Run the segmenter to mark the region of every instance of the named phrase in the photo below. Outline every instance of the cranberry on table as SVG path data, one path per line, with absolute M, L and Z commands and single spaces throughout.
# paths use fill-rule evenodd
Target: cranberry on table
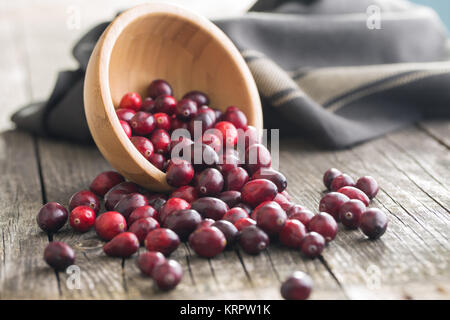
M 165 113 L 156 113 L 154 114 L 153 114 L 155 121 L 155 125 L 157 129 L 162 129 L 167 131 L 171 130 L 171 120 L 169 116 Z
M 130 138 L 132 135 L 132 131 L 131 126 L 128 124 L 129 123 L 123 120 L 118 121 L 120 122 L 121 126 L 128 138 Z
M 174 288 L 178 285 L 181 280 L 183 275 L 183 271 L 181 265 L 177 261 L 173 260 L 166 260 L 166 261 L 155 266 L 152 273 L 152 277 L 159 289 L 164 290 L 170 290 Z
M 215 220 L 209 218 L 205 218 L 207 219 L 203 219 L 198 225 L 197 228 L 208 227 L 212 226 L 215 222 Z
M 340 190 L 336 191 L 345 195 L 349 198 L 352 199 L 356 199 L 362 201 L 367 207 L 370 203 L 370 200 L 368 196 L 362 191 L 361 190 L 354 187 L 348 186 L 338 189 Z
M 119 104 L 119 108 L 131 109 L 137 111 L 141 108 L 142 104 L 142 102 L 141 98 L 139 94 L 135 92 L 131 92 L 126 94 L 121 98 L 121 100 Z
M 157 79 L 152 81 L 148 88 L 148 96 L 154 99 L 162 95 L 171 95 L 174 93 L 173 92 L 172 88 L 168 82 L 162 79 Z
M 217 197 L 218 198 L 226 203 L 230 209 L 236 205 L 241 202 L 241 193 L 238 191 L 223 191 L 225 192 L 221 192 Z
M 316 232 L 310 232 L 306 234 L 306 235 L 303 239 L 302 243 L 301 244 L 301 252 L 308 257 L 313 258 L 320 256 L 325 246 L 326 241 L 325 240 L 323 236 Z
M 102 214 L 96 218 L 95 225 L 95 230 L 98 236 L 104 240 L 111 240 L 117 235 L 125 231 L 127 226 L 125 218 L 119 212 L 109 211 Z
M 245 228 L 240 232 L 239 243 L 242 248 L 246 253 L 254 255 L 258 254 L 262 251 L 268 246 L 270 242 L 269 237 L 263 230 L 256 226 L 249 226 Z
M 240 203 L 239 203 L 232 207 L 238 207 L 243 209 L 250 215 L 252 212 L 252 208 L 247 204 L 242 202 Z
M 200 91 L 190 91 L 183 96 L 182 99 L 189 99 L 194 101 L 197 105 L 199 107 L 206 105 L 209 105 L 209 97 L 204 93 Z
M 249 217 L 248 213 L 243 209 L 242 208 L 236 207 L 237 208 L 233 208 L 226 212 L 222 219 L 230 222 L 234 224 L 234 223 L 240 219 Z
M 128 123 L 131 119 L 136 113 L 137 112 L 131 109 L 126 109 L 120 108 L 116 110 L 116 115 L 118 116 L 119 120 L 124 121 Z
M 331 241 L 337 236 L 338 226 L 336 220 L 329 214 L 325 212 L 320 212 L 312 218 L 309 223 L 308 226 L 309 231 L 313 231 L 319 233 L 324 237 L 327 242 Z
M 56 242 L 54 241 L 49 243 L 46 247 L 44 251 L 44 259 L 47 264 L 51 267 L 58 271 L 64 271 L 68 267 L 74 264 L 75 260 L 75 254 L 73 250 L 70 246 L 63 242 Z
M 300 221 L 293 219 L 294 220 L 288 219 L 285 223 L 279 234 L 279 238 L 282 244 L 288 247 L 293 248 L 300 248 L 303 240 L 307 232 L 305 227 Z
M 150 141 L 151 141 L 154 147 L 155 152 L 162 154 L 165 154 L 169 152 L 170 148 L 170 143 L 171 141 L 170 136 L 168 132 L 162 129 L 155 129 L 157 130 L 153 131 L 150 137 Z
M 384 212 L 377 208 L 368 209 L 362 214 L 360 222 L 360 229 L 365 235 L 371 239 L 377 239 L 381 237 L 385 232 L 387 228 L 388 224 L 388 217 Z
M 215 220 L 220 220 L 225 214 L 229 209 L 225 202 L 217 198 L 209 197 L 204 197 L 196 200 L 191 204 L 192 208 L 197 211 L 201 214 L 203 218 L 209 218 Z
M 114 211 L 121 213 L 127 220 L 132 211 L 133 211 L 137 208 L 145 206 L 149 203 L 147 199 L 144 195 L 137 193 L 126 194 L 116 205 L 115 204 Z
M 70 214 L 69 221 L 73 229 L 79 232 L 85 232 L 89 231 L 94 224 L 95 224 L 96 216 L 95 212 L 90 207 L 86 206 L 78 206 L 72 210 Z
M 258 169 L 262 168 L 266 168 L 271 166 L 271 154 L 265 146 L 261 144 L 252 144 L 245 152 L 245 156 L 246 166 L 248 170 L 251 174 L 255 173 Z
M 107 210 L 113 210 L 115 206 L 122 198 L 124 196 L 131 193 L 135 193 L 139 191 L 139 187 L 135 183 L 129 182 L 121 182 L 112 188 L 105 194 L 104 198 L 105 206 Z
M 217 255 L 223 251 L 226 246 L 227 242 L 225 236 L 222 231 L 212 225 L 211 227 L 205 227 L 197 229 L 189 236 L 189 244 L 198 255 L 202 257 L 211 258 Z
M 175 113 L 175 111 L 177 103 L 176 99 L 173 96 L 169 95 L 162 95 L 155 99 L 155 109 L 154 107 L 155 112 L 160 113 L 165 113 L 169 115 L 171 115 Z
M 142 105 L 140 111 L 149 112 L 147 113 L 152 113 L 154 112 L 155 102 L 152 98 L 148 97 L 142 101 Z
M 273 201 L 269 201 L 269 202 L 257 208 L 254 212 L 256 216 L 256 220 L 258 227 L 265 231 L 270 236 L 278 234 L 282 229 L 287 219 L 287 216 L 285 212 L 279 205 L 279 204 Z
M 75 208 L 79 206 L 87 206 L 91 208 L 97 214 L 100 208 L 100 202 L 96 195 L 92 192 L 88 190 L 83 190 L 73 194 L 69 201 L 69 210 L 71 211 Z
M 180 243 L 180 240 L 177 234 L 173 231 L 169 229 L 164 228 L 160 228 L 152 231 L 148 234 L 144 242 L 145 245 L 148 251 L 156 251 L 160 252 L 166 256 L 170 255 L 174 250 L 176 250 Z
M 214 222 L 214 224 L 212 224 L 212 227 L 215 227 L 219 229 L 224 235 L 226 239 L 227 245 L 227 247 L 231 247 L 235 242 L 236 238 L 238 234 L 238 230 L 234 225 L 234 224 L 228 221 L 224 220 L 219 220 Z
M 118 184 L 125 181 L 124 177 L 120 174 L 114 171 L 106 171 L 97 175 L 91 183 L 89 187 L 90 190 L 99 196 L 103 197 L 109 190 Z
M 278 203 L 282 208 L 282 209 L 286 211 L 286 212 L 290 210 L 294 205 L 283 193 L 278 193 L 274 199 L 272 200 Z
M 160 210 L 165 204 L 167 201 L 167 196 L 163 194 L 153 194 L 155 195 L 151 195 L 147 196 L 148 202 L 148 204 L 154 208 L 158 213 L 157 216 L 159 221 Z
M 225 183 L 225 189 L 229 191 L 240 191 L 244 185 L 248 182 L 249 176 L 246 170 L 241 167 L 237 167 L 237 168 L 232 169 L 229 171 L 224 175 Z
M 268 180 L 264 179 L 256 179 L 248 182 L 242 187 L 241 191 L 241 195 L 242 201 L 248 204 L 253 207 L 257 206 L 261 203 L 265 201 L 272 201 L 276 197 L 277 193 L 277 186 L 272 182 Z
M 148 160 L 158 169 L 164 172 L 165 168 L 166 159 L 164 155 L 155 152 L 150 156 Z
M 332 182 L 336 177 L 341 175 L 342 173 L 341 171 L 335 168 L 329 168 L 324 174 L 323 178 L 323 182 L 325 186 L 328 190 L 331 190 L 331 184 Z
M 237 220 L 234 224 L 238 231 L 241 231 L 246 228 L 252 226 L 256 226 L 256 221 L 248 217 L 249 218 L 242 218 Z
M 371 176 L 365 176 L 358 179 L 355 186 L 357 188 L 364 192 L 369 198 L 369 199 L 373 199 L 377 194 L 379 190 L 379 186 L 376 180 Z
M 167 216 L 164 223 L 164 227 L 170 229 L 178 234 L 179 238 L 183 241 L 187 240 L 189 236 L 197 227 L 201 223 L 202 219 L 201 215 L 195 210 L 191 209 L 185 209 L 183 210 L 178 210 Z
M 330 187 L 332 191 L 336 191 L 343 187 L 348 186 L 353 186 L 356 184 L 355 183 L 352 177 L 351 177 L 347 174 L 341 174 L 333 179 L 333 180 Z
M 188 123 L 188 129 L 192 136 L 201 136 L 207 130 L 212 128 L 214 124 L 214 122 L 215 114 L 213 119 L 210 114 L 204 113 L 198 113 L 196 116 L 191 119 Z
M 138 239 L 140 244 L 144 244 L 145 239 L 149 232 L 150 232 L 160 227 L 159 223 L 153 218 L 149 217 L 145 218 L 142 218 L 132 223 L 128 231 L 134 233 Z
M 175 113 L 177 117 L 178 118 L 184 121 L 186 121 L 190 119 L 197 114 L 198 110 L 196 102 L 190 99 L 183 99 L 179 101 L 178 102 L 175 109 Z
M 144 137 L 140 136 L 132 136 L 130 139 L 133 144 L 140 153 L 149 161 L 150 157 L 153 153 L 154 149 L 153 145 L 150 140 Z
M 326 212 L 333 216 L 337 222 L 338 220 L 339 222 L 339 210 L 342 205 L 346 202 L 350 200 L 351 199 L 347 196 L 341 193 L 335 192 L 331 192 L 323 196 L 319 203 L 319 211 L 322 212 Z
M 170 198 L 163 206 L 160 210 L 159 215 L 159 220 L 162 225 L 164 225 L 165 221 L 165 220 L 169 215 L 178 210 L 189 209 L 191 208 L 191 206 L 188 202 L 183 199 L 179 198 Z
M 224 179 L 221 173 L 217 169 L 213 168 L 206 168 L 196 176 L 195 183 L 197 191 L 201 196 L 210 196 L 219 194 L 223 190 L 224 184 Z
M 191 163 L 185 160 L 180 159 L 176 159 L 171 161 L 171 162 L 167 169 L 166 176 L 167 183 L 172 186 L 176 187 L 180 187 L 189 184 L 192 180 L 194 176 L 194 169 Z
M 306 209 L 299 205 L 293 205 L 287 212 L 288 218 L 291 219 L 295 219 L 301 222 L 306 227 L 308 227 L 310 220 L 314 217 L 314 213 L 310 210 Z
M 313 286 L 313 282 L 310 276 L 305 273 L 300 271 L 296 271 L 284 281 L 281 287 L 281 294 L 284 299 L 289 300 L 306 300 L 310 296 Z
M 155 128 L 155 120 L 153 115 L 149 113 L 141 111 L 138 111 L 133 117 L 130 121 L 130 125 L 132 128 L 133 133 L 136 135 L 146 135 L 152 132 Z
M 355 229 L 359 227 L 360 221 L 362 214 L 366 211 L 366 207 L 364 203 L 359 200 L 355 199 L 351 199 L 342 205 L 339 211 L 340 220 L 344 226 L 350 229 Z
M 38 226 L 45 232 L 50 233 L 54 233 L 63 227 L 66 222 L 68 218 L 68 212 L 65 207 L 60 204 L 56 202 L 49 202 L 43 206 L 39 211 L 36 218 Z
M 157 211 L 152 206 L 148 205 L 144 205 L 133 210 L 129 216 L 127 221 L 130 226 L 136 221 L 142 218 L 152 218 L 157 219 L 158 215 Z
M 235 107 L 228 107 L 223 117 L 224 120 L 232 123 L 237 129 L 241 129 L 246 130 L 248 126 L 248 120 L 246 116 L 242 111 Z
M 185 200 L 190 203 L 191 203 L 197 199 L 199 198 L 198 193 L 195 187 L 185 185 L 187 186 L 182 186 L 172 192 L 171 197 L 180 198 Z
M 148 252 L 140 253 L 138 258 L 137 261 L 137 265 L 141 272 L 146 275 L 151 277 L 154 269 L 156 266 L 166 261 L 165 257 L 162 253 L 154 251 L 152 252 L 146 251 Z
M 277 187 L 279 193 L 283 192 L 286 189 L 287 185 L 287 180 L 285 176 L 281 173 L 271 168 L 260 168 L 252 175 L 251 180 L 260 179 L 266 179 L 272 181 Z
M 105 253 L 109 256 L 127 258 L 136 253 L 139 248 L 139 241 L 137 237 L 134 233 L 130 232 L 124 232 L 119 234 L 112 239 L 104 245 L 103 249 Z

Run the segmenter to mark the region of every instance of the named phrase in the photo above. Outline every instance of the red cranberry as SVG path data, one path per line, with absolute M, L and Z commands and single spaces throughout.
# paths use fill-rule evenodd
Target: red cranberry
M 156 266 L 166 261 L 166 259 L 162 253 L 158 252 L 143 252 L 145 253 L 140 253 L 138 258 L 137 261 L 137 265 L 140 270 L 144 274 L 151 277 L 153 271 Z
M 224 179 L 221 173 L 217 169 L 211 168 L 207 168 L 197 175 L 195 183 L 197 191 L 198 191 L 199 195 L 204 196 L 210 196 L 219 194 L 223 189 L 224 183 Z
M 112 239 L 104 245 L 103 249 L 105 253 L 109 256 L 127 258 L 137 252 L 139 248 L 139 241 L 137 237 L 134 233 L 130 232 L 124 232 L 119 234 Z
M 118 184 L 125 181 L 124 177 L 118 173 L 114 171 L 106 171 L 97 175 L 91 183 L 89 187 L 90 190 L 96 194 L 102 197 L 112 188 Z
M 166 256 L 173 252 L 180 244 L 180 240 L 177 234 L 173 231 L 169 229 L 164 228 L 160 228 L 152 231 L 148 234 L 146 238 L 144 243 L 148 251 L 156 251 L 160 252 Z
M 259 179 L 266 179 L 272 181 L 277 187 L 279 193 L 285 190 L 287 186 L 287 180 L 285 176 L 281 173 L 271 168 L 260 168 L 253 174 L 251 178 L 252 180 Z
M 148 160 L 158 169 L 162 171 L 164 171 L 165 167 L 166 159 L 163 154 L 157 153 L 153 153 L 149 158 Z
M 72 196 L 69 201 L 69 210 L 71 211 L 75 208 L 79 206 L 87 206 L 91 208 L 95 213 L 98 213 L 100 208 L 100 202 L 97 197 L 93 192 L 86 190 L 82 190 L 72 195 Z
M 159 289 L 164 290 L 170 290 L 174 288 L 178 285 L 182 278 L 183 272 L 181 265 L 177 261 L 173 260 L 166 260 L 165 262 L 156 265 L 153 270 L 152 277 Z
M 282 244 L 288 247 L 293 248 L 300 248 L 303 239 L 306 235 L 306 229 L 304 225 L 299 221 L 294 219 L 290 219 L 286 221 L 286 222 L 280 232 L 279 237 Z
M 209 100 L 208 96 L 204 93 L 199 91 L 190 91 L 183 96 L 183 99 L 190 99 L 194 101 L 197 105 L 199 107 L 206 105 L 209 105 Z
M 90 207 L 86 206 L 79 206 L 71 211 L 69 221 L 73 229 L 79 232 L 88 232 L 95 223 L 96 215 L 94 211 Z
M 344 226 L 350 229 L 355 229 L 359 226 L 361 217 L 365 210 L 366 210 L 366 206 L 360 200 L 352 199 L 343 204 L 339 210 L 339 214 L 340 220 Z
M 116 111 L 117 117 L 118 115 L 119 120 L 124 121 L 128 123 L 136 113 L 137 112 L 131 109 L 117 109 Z
M 154 112 L 155 102 L 152 98 L 148 97 L 142 101 L 142 106 L 140 110 L 148 113 L 152 113 Z
M 286 211 L 286 212 L 294 206 L 294 205 L 284 194 L 280 193 L 279 192 L 273 200 L 274 201 L 278 203 L 282 208 L 282 209 Z
M 171 149 L 172 155 L 171 153 L 171 158 L 181 158 L 186 150 L 190 150 L 190 144 L 191 146 L 194 142 L 190 139 L 182 136 L 177 139 L 171 140 L 170 151 Z M 188 160 L 190 159 L 185 159 Z
M 246 228 L 250 226 L 256 226 L 256 221 L 248 217 L 249 218 L 242 218 L 238 220 L 234 223 L 235 227 L 239 230 L 237 231 L 241 231 Z
M 205 219 L 204 219 L 198 224 L 197 228 L 208 227 L 212 226 L 214 224 L 215 220 L 207 218 Z
M 238 232 L 237 228 L 234 225 L 234 224 L 228 221 L 224 220 L 218 220 L 211 226 L 218 228 L 224 235 L 226 239 L 227 245 L 229 247 L 231 247 L 234 243 L 236 239 Z
M 171 129 L 171 121 L 169 116 L 165 113 L 156 113 L 153 115 L 155 120 L 155 125 L 157 129 L 162 129 L 166 131 L 172 130 Z
M 159 215 L 159 220 L 162 225 L 166 224 L 165 223 L 165 220 L 169 215 L 178 210 L 190 209 L 192 207 L 191 206 L 188 202 L 183 199 L 179 198 L 170 198 L 163 206 L 160 210 Z
M 168 228 L 172 230 L 178 234 L 179 238 L 183 241 L 187 240 L 189 236 L 197 227 L 201 223 L 202 219 L 201 215 L 195 210 L 191 209 L 187 209 L 183 210 L 178 210 L 167 216 L 164 223 L 164 227 Z
M 275 235 L 279 233 L 282 229 L 287 219 L 287 216 L 283 209 L 276 202 L 271 201 L 260 207 L 254 211 L 257 218 L 256 219 L 257 225 L 269 235 Z
M 153 115 L 149 113 L 141 111 L 138 111 L 133 117 L 130 121 L 130 124 L 132 128 L 134 134 L 139 135 L 146 135 L 152 132 L 155 128 L 155 120 Z
M 198 255 L 202 257 L 210 258 L 215 256 L 222 252 L 225 247 L 227 243 L 225 236 L 218 228 L 212 226 L 196 229 L 189 237 L 189 244 Z
M 209 146 L 214 149 L 215 152 L 217 153 L 221 151 L 222 149 L 222 142 L 221 140 L 216 134 L 206 131 L 199 142 Z
M 284 299 L 289 300 L 305 300 L 309 297 L 312 290 L 313 284 L 312 279 L 305 273 L 300 271 L 296 271 L 288 278 L 284 281 L 281 287 L 281 294 Z
M 75 260 L 75 254 L 73 250 L 70 246 L 63 242 L 50 242 L 46 247 L 44 251 L 44 259 L 48 265 L 56 270 L 60 271 L 64 271 L 68 267 L 74 264 Z
M 246 116 L 243 112 L 236 108 L 232 108 L 228 107 L 223 117 L 225 121 L 228 121 L 232 123 L 237 129 L 241 129 L 246 130 L 248 125 L 248 121 Z
M 50 233 L 54 233 L 63 227 L 66 222 L 68 218 L 68 212 L 63 206 L 58 203 L 54 202 L 49 202 L 43 206 L 39 211 L 37 217 L 37 223 L 41 229 L 45 232 Z
M 217 120 L 215 111 L 211 108 L 205 105 L 198 108 L 198 114 L 206 114 L 210 116 L 210 117 L 213 121 L 214 124 Z
M 168 184 L 172 186 L 177 187 L 183 186 L 189 184 L 192 180 L 194 176 L 194 169 L 192 165 L 188 161 L 180 159 L 177 159 L 172 161 L 167 170 L 166 175 L 166 179 Z
M 370 201 L 370 200 L 366 194 L 362 191 L 361 190 L 354 187 L 348 186 L 338 189 L 340 190 L 336 191 L 345 195 L 351 199 L 356 199 L 361 201 L 367 206 L 369 205 Z
M 159 217 L 159 213 L 161 209 L 165 204 L 167 201 L 167 196 L 163 194 L 155 194 L 153 195 L 147 196 L 148 202 L 148 204 L 154 208 L 158 213 L 157 217 L 160 219 Z
M 252 208 L 248 205 L 244 203 L 243 204 L 242 202 L 237 204 L 233 207 L 238 207 L 243 209 L 249 214 L 253 213 L 252 212 Z
M 337 236 L 338 226 L 336 220 L 329 214 L 325 212 L 320 212 L 313 217 L 309 223 L 308 227 L 309 231 L 313 231 L 319 233 L 324 237 L 327 242 L 331 241 Z
M 378 184 L 375 179 L 371 176 L 366 176 L 359 178 L 356 183 L 355 187 L 363 191 L 369 198 L 369 199 L 373 199 L 377 194 L 379 190 L 379 188 Z
M 121 214 L 113 211 L 109 211 L 102 214 L 96 218 L 95 225 L 95 230 L 98 236 L 104 240 L 108 241 L 112 239 L 117 235 L 125 231 L 127 226 L 125 218 Z
M 192 203 L 192 209 L 196 210 L 201 214 L 203 218 L 209 218 L 215 220 L 220 220 L 229 209 L 225 202 L 217 198 L 209 197 L 204 197 L 198 199 Z
M 288 192 L 285 190 L 280 193 L 289 201 L 292 201 L 292 199 Z
M 225 174 L 225 189 L 228 190 L 232 190 L 237 191 L 241 190 L 244 185 L 248 182 L 249 177 L 247 171 L 241 167 L 237 167 L 229 171 Z
M 162 112 L 163 113 L 167 113 L 165 114 L 171 115 L 175 113 L 175 111 L 177 103 L 176 99 L 170 95 L 162 95 L 155 99 L 155 111 L 158 113 Z
M 105 206 L 107 210 L 113 210 L 116 204 L 121 200 L 124 195 L 137 192 L 139 191 L 139 187 L 134 183 L 130 182 L 121 182 L 112 188 L 105 194 L 104 198 Z
M 298 205 L 294 205 L 293 207 L 289 209 L 287 213 L 290 220 L 295 219 L 299 221 L 306 227 L 308 227 L 310 221 L 314 216 L 313 212 Z
M 139 242 L 142 246 L 146 237 L 148 233 L 160 227 L 159 223 L 153 218 L 147 217 L 149 218 L 143 218 L 139 219 L 132 224 L 131 225 L 128 231 L 134 233 L 137 237 L 139 241 Z
M 388 224 L 388 217 L 384 212 L 376 208 L 372 208 L 367 210 L 362 214 L 360 222 L 360 228 L 363 233 L 371 239 L 377 239 L 381 237 L 385 232 L 387 228 Z
M 210 114 L 204 113 L 199 113 L 189 121 L 188 126 L 191 136 L 195 137 L 203 135 L 203 133 L 207 130 L 212 128 L 214 124 L 214 120 L 211 116 Z M 215 118 L 215 113 L 214 116 Z
M 142 218 L 152 218 L 157 219 L 158 214 L 157 213 L 157 212 L 153 207 L 149 205 L 145 205 L 137 208 L 133 210 L 129 216 L 127 221 L 130 226 L 136 221 Z
M 207 167 L 211 167 L 216 165 L 219 161 L 219 157 L 212 147 L 208 146 L 209 145 L 195 143 L 190 145 L 191 162 L 194 166 L 197 173 Z
M 237 142 L 238 137 L 238 133 L 236 127 L 230 122 L 226 121 L 222 121 L 217 123 L 216 122 L 215 129 L 219 131 L 222 138 L 222 144 L 225 146 L 235 146 Z
M 219 158 L 218 164 L 218 168 L 224 175 L 228 172 L 235 168 L 239 167 L 239 158 L 236 154 L 230 153 L 223 153 Z
M 133 144 L 142 155 L 148 160 L 149 160 L 151 155 L 153 154 L 154 148 L 152 143 L 147 138 L 139 136 L 134 136 L 130 138 L 130 139 Z
M 129 216 L 136 208 L 142 207 L 148 204 L 148 200 L 147 199 L 144 195 L 137 193 L 132 193 L 126 195 L 118 202 L 114 208 L 114 211 L 121 213 L 127 220 Z
M 322 212 L 326 212 L 333 216 L 336 220 L 337 221 L 339 221 L 339 210 L 342 205 L 346 202 L 350 200 L 347 196 L 341 193 L 335 192 L 331 192 L 323 196 L 319 203 L 319 211 Z
M 256 226 L 249 226 L 245 228 L 240 232 L 239 241 L 240 245 L 245 252 L 249 254 L 255 255 L 259 253 L 266 248 L 267 248 L 270 242 L 268 235 L 261 229 Z
M 324 174 L 323 178 L 323 182 L 325 186 L 328 190 L 331 190 L 331 184 L 334 179 L 338 176 L 342 174 L 342 172 L 335 168 L 329 168 Z
M 171 121 L 171 130 L 174 131 L 178 129 L 190 130 L 189 129 L 189 123 L 187 122 L 185 122 L 177 118 L 172 118 Z
M 325 246 L 325 240 L 323 236 L 316 232 L 309 232 L 303 239 L 302 243 L 301 244 L 301 252 L 308 257 L 313 258 L 318 257 L 322 252 Z
M 245 184 L 241 190 L 241 197 L 243 201 L 253 207 L 255 207 L 261 203 L 265 201 L 272 201 L 276 197 L 277 193 L 277 189 L 276 185 L 272 182 L 268 180 L 264 179 L 256 179 L 250 181 Z
M 246 164 L 247 168 L 251 174 L 255 173 L 259 169 L 264 167 L 270 167 L 271 163 L 271 157 L 270 153 L 264 145 L 260 144 L 252 144 L 246 151 Z
M 131 92 L 126 94 L 122 97 L 122 98 L 119 105 L 119 108 L 131 109 L 137 111 L 141 108 L 142 104 L 142 102 L 141 98 L 139 94 L 135 92 Z
M 248 126 L 248 127 L 245 131 L 243 130 L 239 130 L 238 128 L 238 148 L 240 152 L 244 153 L 246 149 L 255 144 L 257 144 L 261 143 L 260 134 L 256 128 L 252 126 Z
M 227 204 L 229 208 L 231 208 L 240 203 L 241 199 L 241 193 L 237 191 L 225 191 L 221 193 L 216 197 L 223 201 Z
M 355 184 L 354 180 L 349 175 L 345 174 L 341 174 L 333 179 L 333 180 L 330 187 L 332 191 L 336 191 L 343 187 L 348 186 L 354 186 Z
M 148 96 L 154 99 L 162 95 L 169 94 L 167 95 L 172 95 L 173 91 L 172 88 L 168 82 L 164 80 L 160 79 L 155 79 L 157 80 L 152 81 L 148 89 Z
M 221 121 L 223 117 L 223 112 L 221 110 L 217 109 L 213 109 L 215 113 L 215 117 L 216 121 Z
M 129 139 L 132 135 L 132 131 L 131 127 L 128 123 L 128 122 L 121 120 L 120 119 L 120 123 L 122 127 L 122 128 Z
M 222 219 L 230 222 L 233 224 L 240 219 L 244 218 L 248 218 L 249 216 L 247 212 L 244 209 L 236 207 L 237 208 L 233 208 L 226 212 Z
M 198 199 L 198 194 L 194 186 L 182 186 L 180 187 L 174 191 L 172 193 L 170 197 L 180 198 L 185 200 L 190 203 Z
M 178 102 L 175 109 L 175 113 L 178 118 L 184 121 L 186 121 L 190 119 L 197 114 L 197 103 L 190 99 L 183 99 L 179 101 Z
M 170 147 L 170 135 L 165 130 L 161 129 L 156 129 L 151 135 L 150 140 L 152 143 L 156 152 L 158 153 L 165 154 L 169 151 Z

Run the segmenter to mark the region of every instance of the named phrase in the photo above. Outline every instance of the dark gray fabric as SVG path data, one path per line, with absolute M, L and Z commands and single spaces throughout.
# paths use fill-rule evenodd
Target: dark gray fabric
M 306 1 L 259 0 L 247 15 L 214 21 L 232 40 L 241 51 L 248 64 L 257 84 L 263 102 L 265 126 L 271 128 L 281 128 L 281 135 L 301 136 L 328 148 L 342 148 L 366 141 L 426 117 L 450 117 L 450 65 L 446 58 L 446 31 L 436 14 L 430 9 L 401 0 L 315 0 Z M 18 128 L 42 135 L 47 135 L 84 143 L 91 140 L 85 119 L 82 98 L 83 74 L 93 47 L 108 23 L 103 23 L 90 30 L 74 47 L 73 54 L 80 64 L 80 70 L 62 72 L 59 76 L 53 93 L 48 101 L 28 106 L 16 113 L 12 118 Z M 381 9 L 381 30 L 370 30 L 367 26 L 367 7 L 374 4 Z

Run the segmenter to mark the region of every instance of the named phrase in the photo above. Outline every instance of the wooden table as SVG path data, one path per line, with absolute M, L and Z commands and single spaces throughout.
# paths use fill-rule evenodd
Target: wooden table
M 316 211 L 323 191 L 321 176 L 328 167 L 335 166 L 355 177 L 367 174 L 374 175 L 381 185 L 381 190 L 373 205 L 387 211 L 390 221 L 388 232 L 378 241 L 369 241 L 358 231 L 340 230 L 336 239 L 325 250 L 321 259 L 307 260 L 298 252 L 273 245 L 259 256 L 250 256 L 238 249 L 226 252 L 211 260 L 198 258 L 187 245 L 181 245 L 173 255 L 183 266 L 185 274 L 182 282 L 174 292 L 162 293 L 155 289 L 150 280 L 140 275 L 134 263 L 135 258 L 123 261 L 105 256 L 102 252 L 102 244 L 96 237 L 93 231 L 82 235 L 72 232 L 67 225 L 54 239 L 67 242 L 75 248 L 81 273 L 81 290 L 71 290 L 67 285 L 68 274 L 56 274 L 43 262 L 42 253 L 49 239 L 37 227 L 35 217 L 42 204 L 48 201 L 58 201 L 66 205 L 71 194 L 86 187 L 96 174 L 110 167 L 95 148 L 44 139 L 11 130 L 8 114 L 26 102 L 46 97 L 54 82 L 56 71 L 75 64 L 68 54 L 73 41 L 91 25 L 108 18 L 128 1 L 116 0 L 106 7 L 102 1 L 81 0 L 73 7 L 70 0 L 29 2 L 0 0 L 0 42 L 5 45 L 0 52 L 0 93 L 3 113 L 0 119 L 0 205 L 0 298 L 63 299 L 165 299 L 192 298 L 279 299 L 280 281 L 293 271 L 302 270 L 310 274 L 315 282 L 313 299 L 409 298 L 450 299 L 450 214 L 450 152 L 450 122 L 422 123 L 355 148 L 338 152 L 326 152 L 300 141 L 283 141 L 280 155 L 281 169 L 289 179 L 288 190 L 297 202 Z M 68 16 L 78 9 L 81 13 L 82 25 L 80 29 L 66 27 Z

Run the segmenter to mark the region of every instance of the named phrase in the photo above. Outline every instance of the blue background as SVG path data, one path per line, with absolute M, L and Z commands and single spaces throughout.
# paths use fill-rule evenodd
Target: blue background
M 450 30 L 450 1 L 448 0 L 412 0 L 412 2 L 413 2 L 431 7 L 437 12 L 447 27 L 447 30 Z

